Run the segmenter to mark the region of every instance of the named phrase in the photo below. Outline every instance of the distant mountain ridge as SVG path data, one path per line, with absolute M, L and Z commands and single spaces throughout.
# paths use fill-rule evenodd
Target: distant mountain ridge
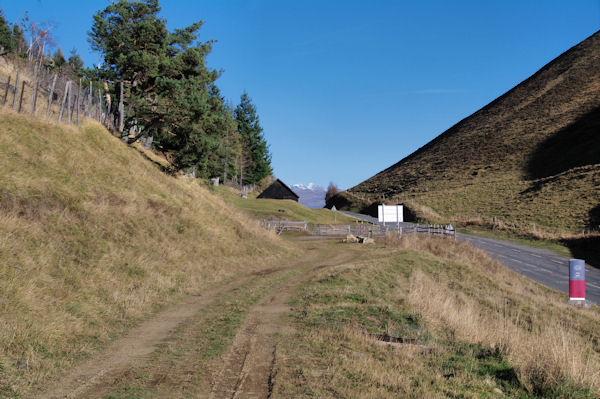
M 532 76 L 470 116 L 462 120 L 404 159 L 336 197 L 327 204 L 348 209 L 364 208 L 377 199 L 408 203 L 425 218 L 451 219 L 459 217 L 497 217 L 509 223 L 532 224 L 562 231 L 575 231 L 585 226 L 593 227 L 600 224 L 597 210 L 600 205 L 600 33 L 597 32 L 547 64 Z
M 314 183 L 310 183 L 306 185 L 300 183 L 291 185 L 292 192 L 293 191 L 300 197 L 299 202 L 307 207 L 316 209 L 319 208 L 323 208 L 325 205 L 325 194 L 326 192 L 324 188 Z

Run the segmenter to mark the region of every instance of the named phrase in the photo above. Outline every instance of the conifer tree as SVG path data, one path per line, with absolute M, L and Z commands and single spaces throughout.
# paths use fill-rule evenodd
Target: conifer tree
M 5 18 L 2 10 L 0 10 L 0 55 L 10 53 L 14 51 L 14 44 L 12 38 L 12 34 L 10 26 Z
M 245 91 L 241 97 L 240 102 L 235 111 L 235 116 L 238 126 L 238 130 L 242 144 L 242 159 L 241 166 L 242 184 L 254 184 L 258 183 L 264 178 L 272 174 L 271 161 L 271 157 L 266 140 L 264 139 L 263 132 L 255 107 L 247 93 Z
M 213 41 L 199 42 L 197 36 L 203 22 L 195 23 L 185 28 L 168 31 L 165 20 L 159 17 L 160 7 L 157 0 L 117 0 L 95 15 L 89 39 L 93 49 L 100 52 L 103 57 L 99 72 L 100 77 L 111 83 L 112 95 L 119 100 L 121 81 L 124 89 L 123 99 L 125 111 L 123 139 L 131 129 L 137 133 L 131 142 L 142 136 L 153 136 L 153 146 L 169 153 L 178 169 L 193 168 L 199 177 L 232 177 L 241 159 L 247 159 L 250 169 L 245 182 L 256 182 L 271 173 L 270 158 L 255 109 L 247 95 L 243 96 L 241 105 L 235 111 L 228 107 L 215 82 L 220 73 L 206 66 L 205 59 L 212 49 Z M 236 126 L 239 121 L 245 122 L 241 130 Z
M 59 46 L 55 52 L 52 58 L 53 64 L 53 66 L 59 70 L 60 71 L 63 66 L 67 62 L 65 58 L 61 48 Z
M 84 63 L 81 57 L 75 48 L 74 48 L 70 51 L 70 55 L 67 61 L 67 62 L 76 76 L 82 76 L 83 72 Z

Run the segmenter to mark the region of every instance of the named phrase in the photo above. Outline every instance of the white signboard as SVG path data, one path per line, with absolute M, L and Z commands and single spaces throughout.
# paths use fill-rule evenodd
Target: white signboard
M 378 205 L 378 221 L 384 223 L 396 223 L 403 222 L 403 205 Z

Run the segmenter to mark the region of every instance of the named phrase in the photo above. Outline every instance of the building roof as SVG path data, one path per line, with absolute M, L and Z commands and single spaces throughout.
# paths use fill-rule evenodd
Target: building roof
M 257 198 L 285 199 L 289 199 L 298 200 L 299 196 L 284 183 L 280 179 L 276 179 L 273 183 L 266 188 Z

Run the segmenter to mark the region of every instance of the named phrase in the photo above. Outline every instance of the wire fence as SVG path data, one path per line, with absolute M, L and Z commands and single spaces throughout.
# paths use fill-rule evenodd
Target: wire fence
M 2 106 L 10 108 L 19 113 L 26 113 L 49 120 L 54 120 L 61 123 L 79 125 L 84 117 L 96 120 L 112 131 L 118 130 L 118 110 L 107 91 L 108 85 L 104 82 L 91 80 L 77 77 L 70 73 L 50 69 L 43 65 L 40 59 L 23 59 L 17 58 L 10 61 L 4 60 L 4 70 L 0 79 L 0 99 Z

